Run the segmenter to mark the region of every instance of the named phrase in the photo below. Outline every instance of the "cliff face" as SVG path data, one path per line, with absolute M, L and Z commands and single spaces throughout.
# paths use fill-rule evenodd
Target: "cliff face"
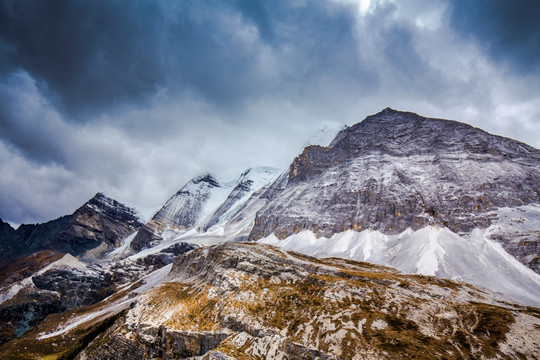
M 177 257 L 171 268 L 162 268 L 144 280 L 153 287 L 146 292 L 136 285 L 90 308 L 81 308 L 76 314 L 47 319 L 39 329 L 0 347 L 7 359 L 14 358 L 11 351 L 18 349 L 17 357 L 32 351 L 35 356 L 50 351 L 56 354 L 69 354 L 77 359 L 234 359 L 340 359 L 479 358 L 518 358 L 533 359 L 540 350 L 535 340 L 540 334 L 540 319 L 535 310 L 511 306 L 503 303 L 490 305 L 494 295 L 480 291 L 469 285 L 430 277 L 401 274 L 391 269 L 365 263 L 335 259 L 321 260 L 259 244 L 229 243 L 221 245 L 197 249 Z M 81 351 L 72 348 L 84 334 L 91 333 L 95 331 Z M 41 350 L 35 350 L 38 338 Z
M 69 253 L 76 256 L 80 255 L 103 244 L 104 251 L 121 245 L 122 239 L 139 229 L 142 225 L 134 210 L 102 194 L 98 193 L 91 199 L 72 214 L 42 224 L 30 225 L 22 225 L 16 230 L 0 230 L 0 234 L 4 234 L 1 243 L 4 256 L 0 259 L 0 266 L 5 265 L 16 258 L 43 250 L 52 250 Z M 1 226 L 5 228 L 5 222 Z
M 409 227 L 415 230 L 431 225 L 446 227 L 459 234 L 469 234 L 473 228 L 486 228 L 498 221 L 500 208 L 511 208 L 540 203 L 540 151 L 517 141 L 489 134 L 479 129 L 454 121 L 425 118 L 415 114 L 387 109 L 357 124 L 341 131 L 328 147 L 312 146 L 306 148 L 290 165 L 288 181 L 284 189 L 273 195 L 271 201 L 258 213 L 249 239 L 256 240 L 274 233 L 282 239 L 303 230 L 310 230 L 318 235 L 327 237 L 346 230 L 374 229 L 389 234 L 401 233 Z M 519 256 L 523 244 L 517 244 L 508 237 L 500 234 L 499 239 L 510 253 Z M 538 253 L 538 237 L 530 234 L 522 240 L 527 243 L 534 242 L 526 247 Z M 527 264 L 533 268 L 538 266 L 531 262 Z

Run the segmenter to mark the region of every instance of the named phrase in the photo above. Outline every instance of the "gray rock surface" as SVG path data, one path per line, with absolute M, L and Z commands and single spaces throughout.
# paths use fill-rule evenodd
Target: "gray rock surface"
M 540 202 L 540 150 L 514 140 L 493 135 L 468 125 L 454 121 L 426 118 L 413 113 L 396 111 L 388 108 L 357 124 L 341 131 L 328 147 L 309 146 L 291 163 L 286 185 L 273 188 L 267 196 L 270 200 L 257 214 L 250 238 L 256 240 L 274 233 L 281 239 L 305 229 L 326 237 L 350 229 L 358 230 L 373 229 L 392 234 L 399 233 L 410 227 L 414 230 L 430 225 L 444 226 L 459 234 L 468 234 L 473 228 L 486 228 L 498 221 L 497 209 L 504 207 L 512 208 Z M 538 236 L 527 236 L 527 252 L 538 254 Z M 519 251 L 504 237 L 498 237 L 509 252 L 517 255 Z
M 76 256 L 80 255 L 103 244 L 105 249 L 111 249 L 120 245 L 123 238 L 134 232 L 143 225 L 134 210 L 102 194 L 98 193 L 91 199 L 73 213 L 45 223 L 32 225 L 23 224 L 16 231 L 4 223 L 0 223 L 0 250 L 3 255 L 0 259 L 0 267 L 20 257 L 42 250 L 54 250 L 60 252 L 66 252 Z

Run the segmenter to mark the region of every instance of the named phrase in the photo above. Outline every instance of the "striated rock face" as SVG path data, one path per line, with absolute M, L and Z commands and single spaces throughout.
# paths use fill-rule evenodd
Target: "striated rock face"
M 400 233 L 410 227 L 414 230 L 430 225 L 444 226 L 459 234 L 468 234 L 474 228 L 486 228 L 498 221 L 498 208 L 510 208 L 540 203 L 540 151 L 517 141 L 489 134 L 479 129 L 454 121 L 425 118 L 416 114 L 386 109 L 340 132 L 328 147 L 309 146 L 291 163 L 286 186 L 281 190 L 272 194 L 270 202 L 258 212 L 250 238 L 256 240 L 274 233 L 281 239 L 303 230 L 309 230 L 326 237 L 350 229 L 356 230 L 373 229 L 392 234 Z M 538 236 L 527 236 L 527 253 L 531 250 L 538 256 Z M 520 250 L 502 236 L 501 239 L 509 252 L 518 255 Z
M 189 229 L 201 223 L 201 221 L 210 216 L 212 211 L 224 200 L 231 189 L 231 184 L 224 184 L 211 175 L 205 175 L 193 179 L 168 200 L 165 204 L 155 215 L 153 219 L 164 223 L 176 226 L 182 229 Z
M 408 359 L 518 358 L 534 359 L 540 348 L 535 339 L 540 335 L 540 317 L 536 309 L 515 307 L 504 303 L 491 304 L 494 295 L 480 291 L 469 285 L 423 276 L 403 275 L 389 268 L 338 259 L 320 260 L 295 253 L 283 252 L 274 247 L 245 243 L 228 243 L 221 245 L 198 249 L 178 257 L 164 283 L 137 298 L 133 306 L 104 333 L 99 336 L 78 354 L 77 359 L 180 359 L 184 358 L 205 359 Z
M 242 208 L 249 197 L 262 187 L 274 180 L 278 174 L 278 170 L 273 168 L 263 167 L 258 168 L 251 168 L 242 173 L 233 189 L 229 194 L 227 198 L 215 211 L 207 222 L 202 226 L 202 230 L 206 231 L 215 225 L 224 223 L 235 216 Z
M 117 247 L 121 245 L 123 239 L 128 235 L 133 233 L 143 225 L 134 209 L 128 207 L 113 199 L 109 198 L 99 192 L 83 206 L 76 211 L 73 225 L 68 229 L 64 233 L 67 238 L 71 236 L 84 239 L 93 238 L 97 240 L 101 240 L 112 247 Z
M 52 250 L 69 253 L 73 255 L 80 255 L 103 244 L 104 249 L 110 249 L 120 245 L 123 238 L 139 229 L 142 225 L 134 210 L 102 194 L 98 193 L 71 215 L 64 216 L 46 223 L 34 225 L 22 225 L 16 230 L 1 231 L 5 224 L 0 226 L 0 234 L 4 233 L 1 245 L 3 256 L 0 260 L 0 266 L 5 265 L 16 258 L 42 250 Z

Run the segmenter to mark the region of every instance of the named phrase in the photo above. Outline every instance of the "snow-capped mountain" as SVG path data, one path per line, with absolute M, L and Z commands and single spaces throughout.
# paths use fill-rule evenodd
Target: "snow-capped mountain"
M 266 358 L 278 359 L 511 358 L 535 359 L 539 351 L 540 321 L 540 289 L 540 151 L 517 141 L 492 135 L 462 123 L 387 109 L 339 132 L 331 142 L 327 141 L 328 130 L 321 132 L 316 145 L 307 146 L 285 172 L 270 168 L 250 168 L 233 181 L 226 182 L 209 175 L 194 178 L 173 195 L 144 226 L 135 211 L 99 193 L 73 214 L 47 223 L 14 229 L 0 220 L 0 250 L 16 260 L 0 270 L 0 349 L 3 358 L 143 359 L 164 358 L 221 359 Z
M 251 230 L 251 226 L 255 217 L 255 213 L 260 207 L 253 208 L 251 197 L 273 182 L 280 173 L 278 169 L 267 167 L 249 168 L 233 181 L 223 182 L 211 175 L 200 176 L 191 180 L 169 199 L 165 204 L 144 227 L 140 230 L 131 243 L 132 248 L 137 251 L 153 246 L 164 240 L 176 238 L 191 230 L 190 234 L 198 233 L 218 236 L 222 238 L 226 236 L 232 237 L 247 236 Z
M 280 171 L 278 169 L 267 167 L 259 167 L 255 168 L 251 168 L 242 173 L 233 189 L 219 207 L 215 210 L 210 219 L 206 222 L 202 228 L 205 231 L 216 226 L 223 226 L 237 214 L 249 199 L 256 191 L 273 182 L 276 178 Z
M 524 211 L 540 205 L 540 151 L 517 141 L 493 135 L 459 122 L 425 118 L 415 114 L 386 109 L 340 132 L 328 147 L 309 146 L 290 165 L 287 184 L 283 190 L 275 194 L 269 203 L 259 211 L 250 239 L 255 240 L 274 234 L 281 239 L 304 230 L 309 230 L 320 236 L 330 237 L 342 231 L 371 229 L 390 234 L 398 234 L 410 228 L 415 231 L 426 226 L 443 226 L 458 234 L 469 235 L 474 228 L 485 229 L 497 222 L 502 208 L 523 207 Z M 502 234 L 497 238 L 509 252 L 518 256 L 517 246 Z M 538 244 L 538 240 L 528 236 L 524 241 Z M 532 246 L 536 255 L 540 255 L 540 247 Z
M 258 212 L 251 239 L 320 257 L 336 256 L 391 266 L 407 273 L 416 273 L 466 281 L 498 291 L 511 299 L 536 306 L 540 306 L 540 276 L 532 271 L 539 271 L 540 247 L 540 151 L 519 142 L 490 134 L 462 123 L 445 120 L 424 118 L 415 114 L 387 109 L 339 133 L 328 147 L 309 147 L 291 163 L 287 185 L 271 195 L 271 200 Z
M 190 229 L 194 227 L 202 225 L 212 214 L 215 210 L 226 198 L 232 187 L 232 183 L 222 183 L 211 175 L 204 175 L 191 180 L 166 202 L 164 206 L 154 215 L 153 220 L 159 221 L 182 229 Z

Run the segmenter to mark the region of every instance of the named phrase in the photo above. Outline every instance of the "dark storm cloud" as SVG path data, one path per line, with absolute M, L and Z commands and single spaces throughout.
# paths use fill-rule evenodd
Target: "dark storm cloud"
M 63 0 L 53 1 L 3 0 L 0 14 L 0 42 L 3 74 L 22 69 L 36 79 L 42 91 L 73 120 L 125 103 L 136 102 L 140 105 L 158 90 L 195 92 L 213 104 L 224 108 L 237 106 L 249 97 L 265 94 L 267 90 L 283 87 L 283 83 L 292 84 L 306 80 L 306 76 L 317 76 L 323 71 L 331 73 L 349 71 L 348 76 L 368 82 L 370 76 L 359 71 L 355 63 L 358 59 L 353 35 L 354 19 L 347 7 L 328 2 L 315 2 L 309 5 L 295 6 L 292 2 L 240 1 L 229 3 L 214 1 L 186 1 L 180 2 L 116 0 L 77 1 Z M 268 46 L 276 57 L 278 76 L 270 80 L 264 77 L 264 66 L 257 62 L 260 46 Z M 240 36 L 246 29 L 245 24 L 235 22 L 238 17 L 255 25 L 259 35 L 251 42 Z
M 355 30 L 356 18 L 353 6 L 327 1 L 304 2 L 286 1 L 139 1 L 123 0 L 63 1 L 0 0 L 0 145 L 4 145 L 3 168 L 11 170 L 0 178 L 3 188 L 0 215 L 16 222 L 43 220 L 53 208 L 63 209 L 56 216 L 66 212 L 66 206 L 54 207 L 52 197 L 62 195 L 80 199 L 96 191 L 126 188 L 126 182 L 139 177 L 150 188 L 160 181 L 151 177 L 141 178 L 139 167 L 152 168 L 157 174 L 188 152 L 197 163 L 183 163 L 178 171 L 189 169 L 192 173 L 212 164 L 228 163 L 219 157 L 214 159 L 217 147 L 232 143 L 222 137 L 226 131 L 231 139 L 240 134 L 249 139 L 250 131 L 226 130 L 224 123 L 241 122 L 256 134 L 267 127 L 262 124 L 277 113 L 282 120 L 277 129 L 284 129 L 295 122 L 297 131 L 310 119 L 275 110 L 279 107 L 300 108 L 344 94 L 360 93 L 377 84 L 377 75 L 362 66 Z M 41 184 L 42 201 L 31 195 L 24 204 L 17 194 L 30 192 Z M 263 143 L 275 149 L 282 140 L 251 140 L 255 149 Z M 230 158 L 245 156 L 246 151 L 235 140 Z M 293 141 L 294 135 L 280 135 L 278 130 L 273 136 Z M 173 147 L 184 134 L 192 135 Z M 26 187 L 14 178 L 25 178 Z M 55 174 L 67 172 L 61 181 Z M 220 128 L 220 135 L 208 132 Z
M 498 62 L 508 63 L 513 70 L 521 73 L 540 72 L 540 2 L 536 0 L 518 0 L 463 1 L 454 0 L 451 7 L 451 25 L 463 35 L 472 37 L 489 53 L 492 58 Z
M 11 71 L 21 68 L 37 79 L 42 89 L 60 105 L 72 115 L 96 106 L 103 106 L 154 91 L 157 85 L 164 77 L 160 62 L 160 44 L 155 37 L 161 10 L 152 2 L 110 1 L 20 1 L 3 1 L 0 19 L 0 32 L 4 46 L 9 45 L 8 56 L 4 70 Z M 146 21 L 139 19 L 151 19 Z
M 46 163 L 50 162 L 57 163 L 65 163 L 66 159 L 65 149 L 70 145 L 75 145 L 66 140 L 66 130 L 57 115 L 52 110 L 42 103 L 34 81 L 25 73 L 18 72 L 10 75 L 4 81 L 0 81 L 0 140 L 3 139 L 20 151 L 26 157 L 35 161 Z

